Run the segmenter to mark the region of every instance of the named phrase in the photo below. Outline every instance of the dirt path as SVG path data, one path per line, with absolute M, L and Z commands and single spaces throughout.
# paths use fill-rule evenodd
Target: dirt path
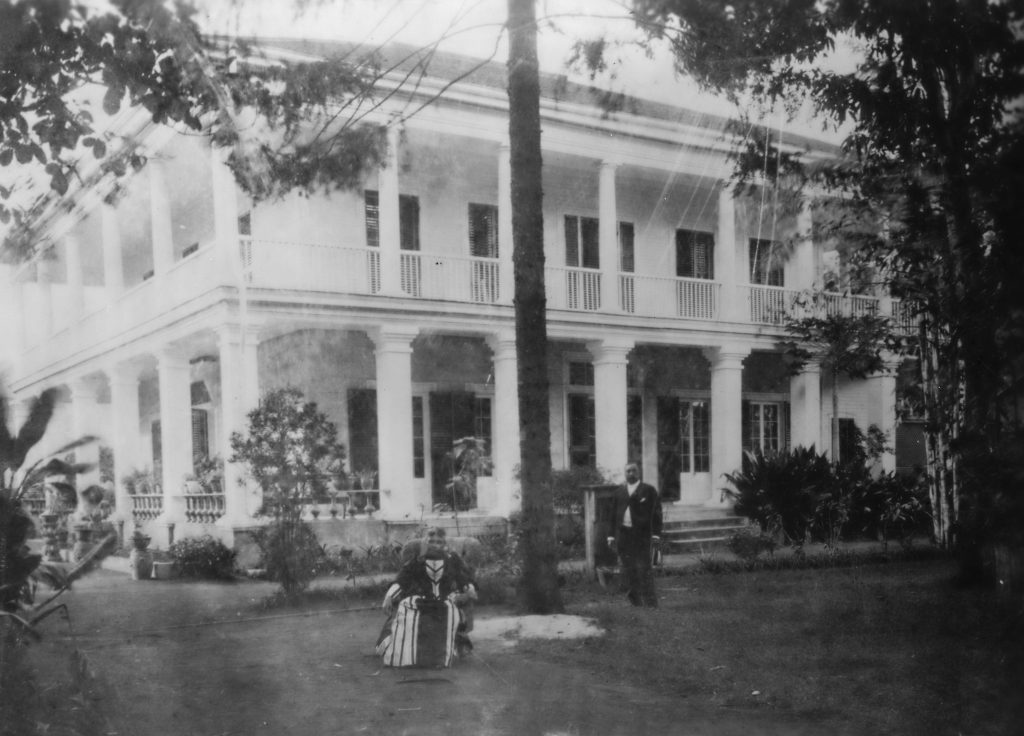
M 261 609 L 258 603 L 274 589 L 262 583 L 133 582 L 121 574 L 101 571 L 79 583 L 68 598 L 74 639 L 61 624 L 50 625 L 44 645 L 52 655 L 76 642 L 98 681 L 99 709 L 107 718 L 107 734 L 181 736 L 368 734 L 414 734 L 418 736 L 501 735 L 641 736 L 645 734 L 812 734 L 796 722 L 765 722 L 765 714 L 696 710 L 684 700 L 652 695 L 625 682 L 614 672 L 598 674 L 530 658 L 501 636 L 511 625 L 502 611 L 479 610 L 474 655 L 450 670 L 394 670 L 383 668 L 371 649 L 383 617 L 373 606 L 358 606 L 301 613 Z

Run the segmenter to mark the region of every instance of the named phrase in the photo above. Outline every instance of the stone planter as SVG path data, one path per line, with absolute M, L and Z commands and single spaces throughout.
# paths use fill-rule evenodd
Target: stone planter
M 152 552 L 148 550 L 133 549 L 129 555 L 129 569 L 133 580 L 147 580 L 151 579 L 153 572 L 153 556 Z
M 158 580 L 169 580 L 177 576 L 177 572 L 175 568 L 175 563 L 166 561 L 154 561 L 152 564 L 152 578 Z

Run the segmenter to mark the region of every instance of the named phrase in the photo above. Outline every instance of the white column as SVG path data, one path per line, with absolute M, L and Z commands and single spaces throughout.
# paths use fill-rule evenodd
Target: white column
M 130 364 L 118 364 L 107 371 L 111 394 L 111 418 L 110 437 L 114 460 L 114 469 L 117 516 L 126 520 L 131 518 L 130 500 L 122 481 L 125 476 L 140 468 L 141 462 L 139 396 L 139 383 L 138 370 Z
M 0 264 L 0 313 L 6 317 L 0 322 L 0 344 L 4 345 L 7 354 L 4 359 L 15 365 L 17 376 L 18 372 L 15 362 L 19 360 L 24 348 L 23 335 L 24 291 L 19 283 L 15 279 L 15 268 L 7 264 Z
M 183 520 L 184 509 L 179 507 L 185 476 L 192 471 L 191 402 L 189 361 L 183 355 L 170 348 L 166 348 L 158 354 L 158 376 L 161 434 L 162 473 L 161 477 L 164 505 L 164 512 L 161 520 L 165 522 L 179 522 Z
M 67 234 L 64 238 L 65 258 L 68 291 L 69 297 L 68 302 L 69 314 L 65 324 L 73 324 L 80 320 L 84 311 L 83 263 L 81 257 L 81 245 L 77 238 Z
M 735 200 L 731 189 L 727 183 L 722 183 L 718 198 L 718 214 L 714 253 L 714 276 L 719 285 L 718 315 L 720 319 L 726 321 L 739 321 L 744 319 L 736 283 L 747 281 L 739 278 L 742 268 L 737 268 L 736 215 Z
M 801 290 L 813 288 L 816 277 L 816 271 L 814 247 L 812 236 L 812 217 L 811 204 L 809 200 L 805 199 L 801 202 L 801 208 L 796 219 L 796 239 L 793 253 L 787 265 L 787 287 Z
M 605 340 L 588 343 L 587 347 L 593 357 L 594 381 L 596 461 L 598 468 L 616 481 L 622 480 L 624 468 L 628 458 L 627 415 L 627 355 L 634 346 L 634 340 L 622 338 L 610 338 Z
M 497 420 L 490 450 L 494 464 L 493 473 L 497 496 L 497 502 L 493 512 L 505 516 L 521 507 L 518 479 L 515 470 L 520 461 L 520 444 L 517 359 L 515 333 L 509 330 L 488 336 L 488 344 L 493 352 L 494 385 L 495 389 L 493 415 Z
M 618 287 L 618 276 L 620 269 L 618 246 L 618 224 L 616 190 L 616 163 L 605 160 L 600 163 L 599 186 L 599 258 L 601 269 L 601 310 L 607 312 L 617 312 L 622 310 Z
M 711 480 L 712 490 L 707 505 L 712 506 L 724 505 L 720 489 L 726 484 L 723 475 L 740 469 L 742 462 L 742 381 L 743 361 L 750 351 L 749 347 L 731 345 L 707 349 L 703 352 L 711 364 Z
M 101 211 L 104 281 L 107 297 L 111 301 L 115 301 L 124 289 L 124 281 L 122 247 L 116 209 L 110 205 L 105 204 L 101 206 Z
M 174 263 L 173 235 L 169 193 L 167 185 L 164 164 L 159 161 L 151 161 L 148 166 L 150 174 L 151 204 L 151 234 L 153 255 L 154 277 L 159 277 L 167 272 Z
M 429 512 L 431 505 L 429 491 L 422 497 L 418 497 L 413 482 L 412 378 L 411 372 L 412 342 L 418 333 L 418 327 L 404 326 L 384 326 L 370 334 L 375 346 L 378 431 L 378 465 L 381 512 L 387 518 L 418 518 L 424 509 Z
M 232 433 L 237 432 L 243 435 L 248 431 L 248 412 L 257 407 L 259 402 L 258 369 L 258 336 L 255 330 L 245 330 L 236 326 L 224 326 L 218 334 L 221 398 L 220 434 L 217 440 L 217 452 L 224 461 L 224 477 L 222 483 L 225 499 L 225 515 L 217 522 L 219 526 L 236 527 L 252 524 L 254 515 L 258 510 L 262 500 L 261 491 L 255 483 L 244 484 L 245 470 L 243 464 L 227 462 L 232 454 L 230 439 Z
M 237 193 L 234 175 L 225 163 L 226 151 L 211 146 L 210 153 L 214 216 L 215 245 L 222 270 L 221 275 L 225 281 L 236 283 L 240 262 L 239 254 L 238 211 Z
M 828 442 L 822 442 L 821 429 L 821 368 L 819 363 L 808 363 L 799 374 L 790 378 L 790 440 L 792 446 L 815 447 L 819 453 L 827 450 Z
M 36 281 L 37 309 L 35 315 L 27 313 L 25 318 L 32 321 L 35 316 L 35 324 L 27 323 L 28 331 L 34 332 L 37 328 L 39 332 L 36 342 L 41 342 L 54 333 L 53 299 L 50 268 L 47 262 L 39 260 L 36 264 Z
M 10 404 L 11 410 L 11 415 L 9 428 L 13 436 L 17 436 L 21 430 L 28 418 L 31 406 L 31 400 L 12 397 Z
M 514 299 L 514 272 L 513 249 L 511 175 L 510 143 L 506 140 L 500 145 L 498 163 L 498 233 L 499 255 L 499 301 L 504 304 L 512 304 Z
M 96 391 L 92 384 L 81 378 L 69 381 L 72 423 L 72 441 L 89 435 L 98 436 L 102 433 L 98 424 Z M 77 475 L 76 484 L 79 495 L 86 488 L 99 483 L 98 452 L 98 442 L 91 442 L 75 449 L 75 461 L 81 463 L 89 463 L 93 467 Z M 80 496 L 78 509 L 82 508 Z
M 381 291 L 383 295 L 397 296 L 402 295 L 400 273 L 401 266 L 400 243 L 399 178 L 398 149 L 399 145 L 398 130 L 393 127 L 388 127 L 388 150 L 378 178 L 380 259 L 381 271 Z

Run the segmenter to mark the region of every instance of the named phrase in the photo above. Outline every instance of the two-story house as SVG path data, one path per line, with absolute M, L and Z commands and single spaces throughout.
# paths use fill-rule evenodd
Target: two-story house
M 158 468 L 162 494 L 142 504 L 118 484 L 118 511 L 144 525 L 175 524 L 179 536 L 215 530 L 225 536 L 253 524 L 259 493 L 236 482 L 241 470 L 228 463 L 222 494 L 199 499 L 182 484 L 200 456 L 230 457 L 229 433 L 246 428 L 246 415 L 269 388 L 296 386 L 337 424 L 351 471 L 377 475 L 379 518 L 399 521 L 425 518 L 444 497 L 452 440 L 469 435 L 485 439 L 493 460 L 492 477 L 481 479 L 475 511 L 504 517 L 518 507 L 518 390 L 514 333 L 510 171 L 504 66 L 492 63 L 467 76 L 403 124 L 389 128 L 389 158 L 359 189 L 252 204 L 205 138 L 150 129 L 151 160 L 112 204 L 105 192 L 80 191 L 54 227 L 55 257 L 13 272 L 20 350 L 10 379 L 17 406 L 46 387 L 61 386 L 66 397 L 56 429 L 66 437 L 94 432 L 112 452 L 116 479 L 135 469 Z M 723 474 L 739 468 L 744 448 L 829 447 L 830 403 L 817 367 L 790 378 L 780 355 L 781 317 L 796 293 L 820 283 L 833 255 L 811 239 L 811 208 L 783 218 L 763 189 L 738 197 L 730 186 L 732 137 L 722 117 L 636 99 L 615 113 L 602 108 L 590 90 L 545 76 L 542 101 L 545 255 L 552 456 L 556 469 L 589 464 L 618 477 L 626 461 L 636 461 L 675 509 L 722 505 Z M 895 378 L 888 374 L 841 385 L 840 419 L 893 431 Z M 385 110 L 408 110 L 468 68 L 470 60 L 441 53 L 431 67 L 436 77 L 394 94 Z M 331 53 L 329 43 L 266 42 L 266 53 L 313 59 Z M 830 145 L 774 129 L 786 148 L 812 158 L 833 155 Z M 887 298 L 834 296 L 836 309 L 892 309 Z

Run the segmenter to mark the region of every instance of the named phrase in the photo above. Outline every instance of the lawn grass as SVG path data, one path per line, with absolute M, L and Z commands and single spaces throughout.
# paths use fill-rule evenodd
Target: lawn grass
M 985 591 L 955 586 L 955 565 L 946 559 L 817 569 L 672 575 L 659 577 L 660 609 L 639 609 L 584 581 L 565 589 L 568 612 L 596 617 L 609 634 L 583 644 L 563 641 L 526 644 L 530 655 L 574 662 L 597 671 L 618 670 L 658 692 L 689 699 L 696 705 L 748 709 L 768 709 L 823 723 L 847 724 L 842 733 L 1001 736 L 1024 733 L 1024 640 L 1021 610 Z

